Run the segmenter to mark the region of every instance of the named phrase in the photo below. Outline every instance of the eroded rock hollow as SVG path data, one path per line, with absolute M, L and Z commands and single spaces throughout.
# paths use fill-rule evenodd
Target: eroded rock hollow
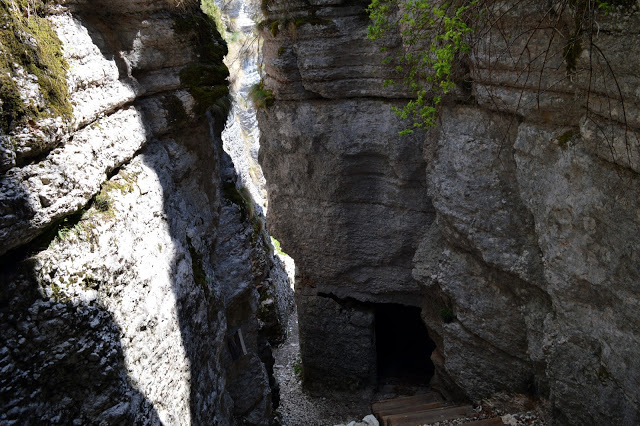
M 435 348 L 429 356 L 436 371 L 431 383 L 450 393 L 476 402 L 497 394 L 528 395 L 549 406 L 550 418 L 558 424 L 635 424 L 639 421 L 640 349 L 639 309 L 640 251 L 638 116 L 638 12 L 634 5 L 599 18 L 597 42 L 606 53 L 608 76 L 567 78 L 566 40 L 550 36 L 560 24 L 571 26 L 570 8 L 553 17 L 555 24 L 523 34 L 523 24 L 550 20 L 547 2 L 497 2 L 500 24 L 481 32 L 468 58 L 459 65 L 463 84 L 443 102 L 436 127 L 404 137 L 397 134 L 407 126 L 389 109 L 413 98 L 401 85 L 384 88 L 383 80 L 395 77 L 394 66 L 382 64 L 389 51 L 403 49 L 401 35 L 385 39 L 386 54 L 367 38 L 367 1 L 269 1 L 268 18 L 262 25 L 266 74 L 263 82 L 276 100 L 257 114 L 262 132 L 260 159 L 268 184 L 270 229 L 297 263 L 296 295 L 305 380 L 311 388 L 349 389 L 373 386 L 377 381 L 376 304 L 395 304 L 419 308 Z M 587 49 L 574 58 L 580 65 L 590 60 Z M 528 61 L 514 60 L 525 51 Z

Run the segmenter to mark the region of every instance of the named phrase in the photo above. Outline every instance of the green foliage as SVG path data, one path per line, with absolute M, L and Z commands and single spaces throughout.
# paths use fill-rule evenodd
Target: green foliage
M 201 8 L 204 13 L 214 22 L 216 27 L 218 31 L 223 37 L 226 33 L 226 27 L 222 19 L 222 15 L 219 7 L 215 4 L 214 0 L 201 0 Z
M 569 146 L 570 141 L 577 135 L 580 133 L 575 130 L 568 130 L 559 136 L 557 139 L 558 144 L 563 151 L 567 149 Z
M 270 31 L 275 38 L 278 35 L 279 31 L 279 27 L 280 23 L 278 20 L 275 20 L 268 25 Z
M 264 87 L 264 83 L 261 79 L 261 81 L 253 86 L 250 91 L 249 95 L 253 102 L 256 109 L 262 108 L 265 109 L 273 105 L 275 98 L 272 91 Z
M 0 97 L 0 128 L 7 134 L 17 123 L 23 123 L 30 119 L 36 119 L 53 116 L 71 117 L 72 112 L 66 80 L 66 70 L 68 66 L 62 55 L 61 43 L 49 22 L 44 17 L 47 11 L 47 4 L 52 2 L 45 0 L 17 0 L 7 1 L 3 0 L 0 4 Z M 37 77 L 40 90 L 46 102 L 47 108 L 43 109 L 32 103 L 26 103 L 21 99 L 18 87 L 12 78 L 20 68 Z
M 611 11 L 611 6 L 608 2 L 600 1 L 602 0 L 597 0 L 596 3 L 597 8 L 605 13 L 610 13 Z
M 271 34 L 275 37 L 279 34 L 280 30 L 281 21 L 274 19 L 267 19 L 260 21 L 257 25 L 258 30 L 261 31 L 268 29 Z M 286 25 L 287 22 L 283 22 L 283 25 Z
M 500 27 L 499 21 L 507 15 L 498 0 L 449 1 L 439 0 L 372 0 L 368 10 L 372 22 L 369 28 L 369 38 L 373 40 L 385 39 L 391 33 L 401 35 L 403 44 L 399 54 L 385 58 L 385 64 L 393 65 L 398 77 L 385 81 L 385 85 L 403 83 L 414 95 L 414 99 L 395 111 L 401 117 L 412 121 L 411 127 L 400 134 L 411 133 L 413 129 L 433 126 L 437 117 L 437 108 L 444 96 L 464 81 L 456 75 L 456 66 L 470 50 L 474 43 L 475 34 L 483 34 Z M 546 10 L 541 19 L 523 23 L 521 34 L 507 36 L 524 37 L 526 46 L 521 52 L 503 52 L 512 56 L 515 64 L 522 64 L 526 74 L 531 73 L 531 63 L 540 57 L 543 71 L 553 53 L 548 51 L 533 59 L 526 57 L 532 36 L 525 36 L 543 30 L 554 29 L 547 48 L 552 50 L 553 38 L 560 36 L 566 40 L 562 53 L 568 77 L 583 70 L 578 70 L 580 54 L 586 49 L 604 57 L 602 51 L 587 34 L 596 34 L 600 27 L 596 19 L 615 10 L 620 11 L 632 10 L 636 0 L 553 0 L 542 5 L 538 0 L 525 0 L 518 2 L 519 7 L 526 3 Z M 573 16 L 574 24 L 572 28 L 561 24 L 560 16 Z M 593 75 L 593 67 L 588 71 Z M 558 19 L 552 16 L 557 13 Z
M 276 252 L 277 253 L 281 255 L 287 256 L 287 254 L 281 250 L 281 243 L 276 239 L 272 237 L 271 238 L 271 242 Z
M 86 209 L 82 209 L 61 219 L 44 232 L 39 241 L 37 239 L 35 246 L 39 248 L 38 251 L 52 247 L 57 242 L 65 241 L 73 234 L 79 235 L 83 228 L 82 219 L 86 213 Z
M 229 74 L 227 67 L 221 62 L 216 65 L 193 64 L 183 69 L 180 74 L 181 82 L 185 85 L 196 102 L 194 110 L 197 114 L 202 114 L 219 100 L 229 95 L 229 91 L 226 79 Z
M 608 1 L 596 0 L 572 0 L 573 2 L 578 3 L 592 3 L 600 11 L 606 14 L 608 14 L 612 12 L 614 8 L 618 7 L 629 8 L 633 6 L 636 2 L 636 0 L 612 0 Z
M 453 322 L 456 318 L 455 315 L 451 309 L 447 307 L 446 307 L 439 309 L 439 315 L 441 319 L 444 323 L 449 323 Z
M 103 190 L 95 197 L 93 205 L 99 212 L 106 213 L 111 211 L 112 207 L 112 198 Z
M 50 284 L 52 299 L 56 301 L 57 302 L 63 302 L 67 301 L 68 297 L 64 294 L 60 286 L 58 285 L 55 282 Z
M 72 222 L 72 218 L 66 217 L 60 223 L 57 230 L 57 234 L 56 236 L 58 240 L 62 241 L 66 239 L 71 231 L 74 227 L 75 226 Z
M 301 378 L 303 373 L 303 367 L 302 363 L 301 356 L 298 354 L 292 366 L 296 377 Z
M 134 191 L 135 187 L 136 180 L 138 175 L 137 173 L 131 173 L 121 172 L 117 175 L 119 179 L 113 179 L 108 181 L 103 184 L 103 190 L 109 192 L 109 191 L 118 190 L 124 193 L 130 193 Z
M 97 211 L 101 213 L 106 217 L 111 218 L 115 218 L 115 211 L 113 208 L 113 200 L 110 194 L 113 191 L 118 190 L 123 193 L 130 193 L 134 191 L 134 186 L 137 178 L 137 174 L 131 174 L 122 172 L 118 175 L 119 179 L 111 179 L 103 184 L 100 192 L 95 197 L 93 201 L 93 205 Z
M 163 107 L 167 113 L 167 119 L 169 126 L 178 126 L 187 123 L 189 117 L 185 109 L 182 101 L 175 95 L 171 94 L 164 97 L 162 101 Z
M 396 71 L 403 76 L 404 82 L 415 95 L 415 99 L 411 100 L 402 108 L 394 108 L 395 112 L 403 119 L 412 119 L 412 128 L 404 130 L 401 134 L 413 133 L 412 129 L 430 127 L 434 125 L 437 114 L 436 108 L 446 94 L 456 87 L 452 77 L 453 65 L 458 56 L 469 51 L 469 46 L 466 35 L 474 30 L 467 24 L 467 15 L 471 8 L 477 4 L 478 0 L 463 2 L 460 6 L 428 0 L 373 0 L 367 10 L 373 22 L 369 29 L 369 38 L 373 40 L 381 39 L 391 30 L 398 27 L 407 48 L 396 58 L 388 58 L 386 62 L 395 64 Z M 396 80 L 387 80 L 385 85 L 396 84 Z

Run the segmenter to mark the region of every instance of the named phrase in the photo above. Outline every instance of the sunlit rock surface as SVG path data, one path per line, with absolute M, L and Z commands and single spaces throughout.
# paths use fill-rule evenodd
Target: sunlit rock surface
M 59 36 L 69 68 L 67 78 L 74 115 L 54 144 L 26 162 L 14 151 L 19 160 L 0 175 L 0 334 L 0 424 L 269 424 L 277 399 L 270 344 L 282 340 L 290 296 L 288 278 L 280 261 L 275 258 L 261 220 L 239 193 L 233 163 L 223 150 L 220 136 L 227 114 L 214 97 L 203 99 L 186 76 L 194 69 L 211 78 L 203 86 L 219 88 L 217 100 L 225 98 L 227 70 L 221 62 L 227 46 L 198 8 L 173 7 L 164 1 L 67 1 L 48 17 Z M 36 131 L 26 134 L 24 146 L 40 142 Z

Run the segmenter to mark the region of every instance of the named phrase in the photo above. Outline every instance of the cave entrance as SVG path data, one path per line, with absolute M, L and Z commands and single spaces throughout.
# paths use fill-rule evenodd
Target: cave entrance
M 420 308 L 397 304 L 375 304 L 375 324 L 378 384 L 397 384 L 428 385 L 434 373 L 434 366 L 430 358 L 432 352 L 435 348 L 435 344 L 429 336 L 420 314 Z

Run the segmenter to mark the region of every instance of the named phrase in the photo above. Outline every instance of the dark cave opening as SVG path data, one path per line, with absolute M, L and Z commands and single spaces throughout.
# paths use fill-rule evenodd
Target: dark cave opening
M 377 361 L 378 383 L 425 385 L 429 383 L 434 373 L 434 366 L 430 358 L 432 352 L 435 348 L 435 344 L 429 336 L 420 314 L 420 308 L 397 304 L 377 304 L 375 308 L 375 326 Z

